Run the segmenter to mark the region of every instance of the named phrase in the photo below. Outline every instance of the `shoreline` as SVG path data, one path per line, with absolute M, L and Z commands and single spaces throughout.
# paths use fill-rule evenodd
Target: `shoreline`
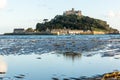
M 101 74 L 94 75 L 90 77 L 86 76 L 74 77 L 63 78 L 63 80 L 72 80 L 70 79 L 79 80 L 120 80 L 120 72 L 118 71 L 114 71 L 112 72 Z M 52 77 L 52 80 L 59 80 L 59 78 L 57 77 Z
M 29 34 L 28 32 L 28 34 L 24 33 L 18 34 L 10 33 L 6 33 L 4 34 L 0 34 L 1 35 L 56 35 L 58 34 L 52 34 L 40 33 Z M 108 34 L 59 34 L 62 35 L 118 35 L 120 34 L 110 33 Z M 59 36 L 60 35 L 58 35 L 58 36 Z

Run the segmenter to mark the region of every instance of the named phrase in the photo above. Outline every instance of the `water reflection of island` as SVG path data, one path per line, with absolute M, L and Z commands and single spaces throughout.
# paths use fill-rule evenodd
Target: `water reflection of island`
M 81 59 L 82 55 L 81 53 L 70 52 L 66 52 L 62 54 L 64 55 L 63 56 L 68 59 L 71 59 L 73 61 L 77 59 Z

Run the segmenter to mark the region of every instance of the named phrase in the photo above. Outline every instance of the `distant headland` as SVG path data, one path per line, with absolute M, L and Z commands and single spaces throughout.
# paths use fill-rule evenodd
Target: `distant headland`
M 56 15 L 53 19 L 52 18 L 49 22 L 48 19 L 44 19 L 42 23 L 37 23 L 36 25 L 36 29 L 29 28 L 25 30 L 21 28 L 14 29 L 13 33 L 5 33 L 5 35 L 33 35 L 31 34 L 36 35 L 44 35 L 42 34 L 49 35 L 61 35 L 65 34 L 63 35 L 70 34 L 119 34 L 119 31 L 116 29 L 114 29 L 107 24 L 107 22 L 99 19 L 92 18 L 88 16 L 84 16 L 80 10 L 77 11 L 76 9 L 75 11 L 73 7 L 72 10 L 70 10 L 63 12 L 63 15 Z

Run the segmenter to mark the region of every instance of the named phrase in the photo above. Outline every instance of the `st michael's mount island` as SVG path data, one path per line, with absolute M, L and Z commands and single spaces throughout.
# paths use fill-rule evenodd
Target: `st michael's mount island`
M 52 19 L 49 21 L 48 19 L 44 19 L 42 23 L 38 23 L 37 22 L 36 27 L 35 29 L 29 28 L 25 30 L 24 28 L 15 28 L 13 31 L 13 33 L 5 33 L 5 35 L 70 35 L 68 34 L 72 35 L 87 34 L 119 34 L 119 31 L 118 30 L 113 28 L 109 26 L 110 25 L 106 23 L 108 22 L 98 19 L 92 18 L 88 16 L 84 16 L 82 13 L 82 11 L 78 10 L 74 10 L 74 8 L 71 8 L 73 9 L 63 12 L 63 14 L 61 15 L 57 15 Z

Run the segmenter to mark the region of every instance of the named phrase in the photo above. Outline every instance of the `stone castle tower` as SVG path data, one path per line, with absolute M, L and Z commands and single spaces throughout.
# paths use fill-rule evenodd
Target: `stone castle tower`
M 73 7 L 72 10 L 66 11 L 62 14 L 65 15 L 75 15 L 82 16 L 82 12 L 80 10 L 76 11 L 75 11 Z

